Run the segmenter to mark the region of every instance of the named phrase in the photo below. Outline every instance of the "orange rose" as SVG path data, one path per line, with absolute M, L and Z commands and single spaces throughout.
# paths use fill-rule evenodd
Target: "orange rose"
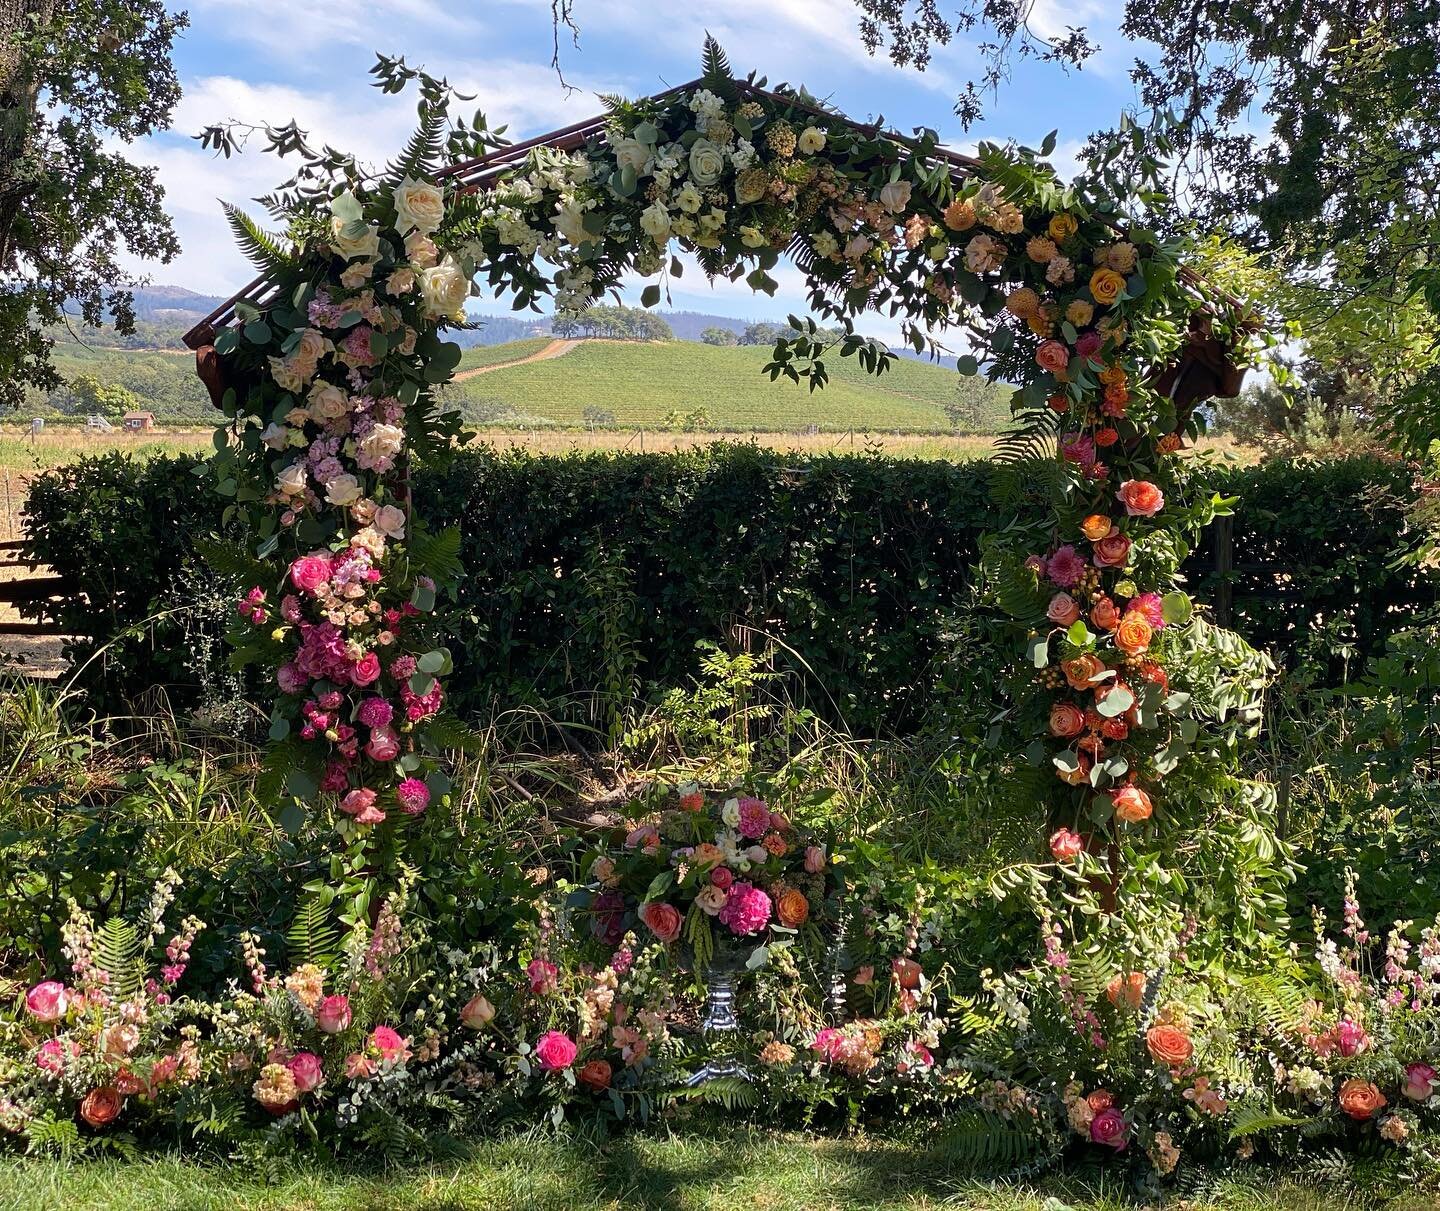
M 1103 306 L 1108 306 L 1114 304 L 1125 287 L 1125 280 L 1122 275 L 1108 268 L 1100 268 L 1093 273 L 1089 283 L 1090 291 L 1096 302 Z
M 1338 1097 L 1340 1108 L 1346 1115 L 1358 1121 L 1364 1121 L 1369 1119 L 1387 1104 L 1387 1100 L 1374 1083 L 1355 1078 L 1344 1080 L 1339 1090 Z
M 1085 714 L 1073 703 L 1061 702 L 1052 706 L 1049 718 L 1049 727 L 1053 736 L 1064 738 L 1077 736 L 1085 727 Z
M 1111 598 L 1104 596 L 1097 601 L 1091 609 L 1090 616 L 1095 625 L 1103 630 L 1114 630 L 1121 620 L 1120 612 Z
M 579 1083 L 595 1092 L 602 1092 L 609 1088 L 612 1075 L 612 1068 L 608 1061 L 597 1059 L 586 1062 L 576 1073 Z
M 1062 662 L 1061 668 L 1071 689 L 1086 690 L 1094 688 L 1093 677 L 1105 671 L 1106 666 L 1098 657 L 1089 652 Z
M 1184 1032 L 1175 1026 L 1162 1024 L 1151 1028 L 1146 1035 L 1146 1046 L 1152 1057 L 1158 1062 L 1172 1068 L 1179 1067 L 1186 1063 L 1193 1054 L 1194 1048 L 1190 1039 Z
M 1181 437 L 1173 432 L 1163 436 L 1156 444 L 1157 452 L 1161 454 L 1172 454 L 1177 452 L 1184 446 Z
M 798 928 L 808 920 L 810 913 L 810 906 L 804 894 L 796 889 L 791 888 L 784 891 L 776 901 L 776 914 L 781 924 L 788 928 Z
M 1063 375 L 1067 371 L 1069 360 L 1069 351 L 1062 342 L 1054 340 L 1045 340 L 1036 350 L 1035 361 L 1043 369 L 1057 376 Z
M 1110 518 L 1096 513 L 1086 517 L 1080 524 L 1080 531 L 1085 538 L 1092 542 L 1096 542 L 1106 537 L 1114 526 Z
M 1106 994 L 1111 1003 L 1118 1008 L 1127 1007 L 1132 1010 L 1138 1010 L 1143 1002 L 1146 980 L 1143 972 L 1131 972 L 1124 975 L 1117 975 L 1107 984 Z
M 1064 413 L 1069 410 L 1070 404 L 1068 397 L 1062 394 L 1056 394 L 1048 397 L 1047 403 L 1051 410 L 1060 413 Z
M 977 220 L 976 208 L 972 199 L 955 198 L 945 209 L 943 213 L 943 221 L 948 228 L 954 231 L 964 231 L 974 226 Z
M 1112 793 L 1112 800 L 1116 817 L 1127 823 L 1139 823 L 1149 818 L 1153 811 L 1153 804 L 1147 793 L 1141 788 L 1131 785 L 1120 788 Z
M 1154 517 L 1164 506 L 1164 495 L 1155 484 L 1145 481 L 1127 480 L 1122 483 L 1116 494 L 1118 500 L 1124 505 L 1128 516 Z
M 1093 545 L 1093 562 L 1098 567 L 1123 567 L 1128 560 L 1131 542 L 1125 534 L 1112 528 L 1111 532 Z
M 1092 1111 L 1097 1114 L 1112 1107 L 1115 1101 L 1114 1096 L 1109 1090 L 1099 1089 L 1086 1096 L 1086 1101 Z
M 1061 212 L 1050 217 L 1047 227 L 1047 231 L 1051 239 L 1057 242 L 1062 242 L 1074 236 L 1078 230 L 1078 220 L 1069 213 Z
M 1141 654 L 1147 650 L 1151 642 L 1153 634 L 1152 626 L 1144 616 L 1137 611 L 1132 610 L 1126 613 L 1120 620 L 1113 639 L 1117 648 L 1133 656 Z
M 1123 366 L 1117 364 L 1108 367 L 1098 373 L 1098 380 L 1107 386 L 1123 386 L 1127 381 L 1127 374 Z
M 93 1089 L 86 1094 L 80 1105 L 80 1116 L 90 1126 L 96 1129 L 106 1127 L 117 1118 L 123 1105 L 122 1097 L 119 1091 L 110 1085 Z
M 1114 717 L 1103 720 L 1100 726 L 1100 731 L 1105 738 L 1113 740 L 1123 740 L 1128 737 L 1129 725 L 1124 717 Z

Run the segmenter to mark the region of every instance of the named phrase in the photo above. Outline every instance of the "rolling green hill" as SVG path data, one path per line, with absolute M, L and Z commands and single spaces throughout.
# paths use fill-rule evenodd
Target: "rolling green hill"
M 899 360 L 883 376 L 868 376 L 852 358 L 828 358 L 829 386 L 813 393 L 783 378 L 773 384 L 761 370 L 770 359 L 770 347 L 718 347 L 689 342 L 646 343 L 583 341 L 562 356 L 496 369 L 468 378 L 449 389 L 461 406 L 478 418 L 490 419 L 508 413 L 534 423 L 581 424 L 587 407 L 612 413 L 619 427 L 660 427 L 669 413 L 704 409 L 711 427 L 724 430 L 789 431 L 816 425 L 825 430 L 949 431 L 944 405 L 962 397 L 972 404 L 972 422 L 960 426 L 978 432 L 994 432 L 1007 424 L 1009 390 L 923 362 Z M 548 342 L 537 339 L 466 352 L 460 371 L 536 355 Z

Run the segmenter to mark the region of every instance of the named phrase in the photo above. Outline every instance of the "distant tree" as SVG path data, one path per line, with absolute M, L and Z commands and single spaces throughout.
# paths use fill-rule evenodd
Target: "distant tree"
M 791 330 L 788 325 L 765 322 L 748 324 L 738 339 L 739 345 L 752 346 L 773 345 L 777 339 L 791 335 Z
M 168 126 L 181 89 L 171 61 L 173 38 L 189 24 L 185 14 L 167 12 L 163 0 L 0 0 L 0 408 L 17 406 L 28 386 L 47 391 L 60 384 L 44 327 L 61 322 L 67 302 L 90 324 L 100 325 L 107 308 L 122 335 L 134 326 L 132 286 L 138 281 L 120 265 L 121 252 L 167 263 L 179 249 L 153 166 L 131 162 L 123 148 Z
M 70 407 L 59 409 L 79 414 L 98 413 L 102 415 L 117 416 L 129 411 L 140 410 L 141 399 L 121 384 L 104 384 L 94 375 L 82 373 L 71 379 L 63 392 L 69 396 Z M 59 408 L 59 401 L 52 395 L 52 402 Z
M 979 400 L 973 395 L 963 391 L 941 405 L 953 431 L 978 432 L 983 426 L 983 410 Z
M 734 346 L 740 343 L 739 335 L 731 329 L 717 326 L 712 326 L 704 329 L 701 333 L 700 339 L 705 344 L 715 346 Z
M 589 427 L 598 427 L 616 424 L 616 417 L 613 411 L 593 405 L 586 405 L 582 411 L 582 419 L 584 424 Z
M 552 334 L 563 338 L 582 337 L 623 340 L 664 341 L 674 340 L 673 331 L 663 318 L 641 308 L 602 304 L 593 306 L 577 316 L 558 318 L 552 325 Z

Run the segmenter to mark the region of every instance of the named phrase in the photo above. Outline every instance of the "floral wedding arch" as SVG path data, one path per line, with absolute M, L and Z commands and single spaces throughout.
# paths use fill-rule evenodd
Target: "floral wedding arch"
M 654 306 L 683 249 L 706 271 L 773 293 L 772 268 L 787 254 L 807 277 L 810 310 L 843 328 L 839 351 L 879 373 L 894 355 L 856 334 L 855 319 L 870 310 L 896 317 L 917 351 L 938 331 L 960 329 L 974 348 L 960 369 L 1015 384 L 1016 431 L 1001 442 L 1002 479 L 1015 505 L 1014 521 L 983 544 L 989 598 L 1012 620 L 1017 657 L 1011 700 L 996 707 L 1016 741 L 1016 777 L 1051 812 L 1053 861 L 1077 882 L 1166 884 L 1181 876 L 1198 822 L 1222 812 L 1235 819 L 1219 881 L 1245 879 L 1245 849 L 1271 845 L 1265 794 L 1235 779 L 1231 754 L 1250 723 L 1264 660 L 1195 614 L 1176 577 L 1191 538 L 1226 503 L 1194 490 L 1181 450 L 1200 430 L 1195 404 L 1239 387 L 1233 357 L 1249 322 L 1180 263 L 1183 249 L 1148 232 L 1109 173 L 1066 187 L 1036 152 L 984 146 L 975 158 L 944 150 L 929 129 L 907 138 L 849 120 L 800 91 L 733 78 L 718 47 L 708 42 L 702 79 L 637 102 L 608 98 L 605 116 L 523 144 L 502 145 L 483 125 L 450 121 L 441 83 L 387 59 L 378 70 L 388 91 L 420 76 L 421 126 L 402 156 L 376 177 L 333 152 L 313 153 L 285 192 L 266 201 L 289 230 L 277 239 L 232 209 L 231 224 L 263 276 L 186 337 L 225 419 L 214 460 L 219 487 L 251 521 L 254 551 L 239 562 L 255 585 L 238 605 L 237 660 L 271 670 L 273 766 L 292 821 L 306 808 L 331 814 L 351 849 L 398 841 L 448 788 L 443 755 L 463 731 L 446 718 L 444 682 L 451 660 L 430 617 L 445 583 L 459 574 L 456 535 L 426 533 L 411 511 L 405 461 L 452 440 L 458 421 L 437 409 L 435 394 L 461 359 L 443 329 L 458 324 L 477 278 L 524 308 L 551 294 L 558 313 L 580 311 L 630 277 L 650 278 L 642 301 Z M 768 372 L 823 386 L 828 348 L 815 327 L 778 342 Z M 294 127 L 270 132 L 275 150 L 300 142 Z

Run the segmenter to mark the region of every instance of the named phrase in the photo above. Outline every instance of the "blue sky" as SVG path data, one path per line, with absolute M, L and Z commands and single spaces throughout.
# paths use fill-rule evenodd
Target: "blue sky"
M 176 64 L 185 91 L 172 130 L 134 148 L 137 157 L 157 164 L 184 251 L 172 265 L 136 265 L 156 280 L 210 293 L 227 293 L 250 278 L 249 265 L 234 251 L 216 199 L 245 203 L 289 175 L 285 163 L 254 151 L 227 161 L 214 156 L 189 137 L 207 123 L 230 118 L 283 122 L 294 118 L 316 138 L 378 162 L 394 152 L 411 129 L 414 103 L 371 89 L 367 73 L 376 50 L 402 56 L 477 96 L 475 104 L 517 140 L 599 113 L 596 92 L 644 95 L 697 76 L 701 42 L 707 29 L 720 40 L 739 74 L 755 69 L 773 81 L 801 83 L 857 119 L 883 118 L 896 130 L 932 125 L 950 147 L 968 149 L 978 137 L 1036 142 L 1058 127 L 1057 167 L 1065 168 L 1082 139 L 1136 101 L 1127 68 L 1142 48 L 1123 42 L 1112 26 L 1119 5 L 1098 0 L 1035 0 L 1030 25 L 1040 33 L 1061 33 L 1067 24 L 1087 24 L 1104 49 L 1079 73 L 1034 64 L 1020 64 L 982 127 L 965 134 L 951 111 L 955 95 L 978 66 L 974 37 L 938 50 L 925 74 L 867 56 L 856 33 L 856 11 L 850 0 L 702 0 L 676 5 L 605 0 L 575 0 L 580 46 L 562 41 L 562 67 L 575 92 L 567 93 L 551 69 L 550 0 L 372 0 L 190 0 L 191 26 L 176 47 Z M 666 306 L 751 318 L 778 318 L 803 306 L 799 274 L 790 272 L 774 300 L 727 281 L 710 288 L 700 274 L 687 274 Z M 873 335 L 888 336 L 879 320 Z

